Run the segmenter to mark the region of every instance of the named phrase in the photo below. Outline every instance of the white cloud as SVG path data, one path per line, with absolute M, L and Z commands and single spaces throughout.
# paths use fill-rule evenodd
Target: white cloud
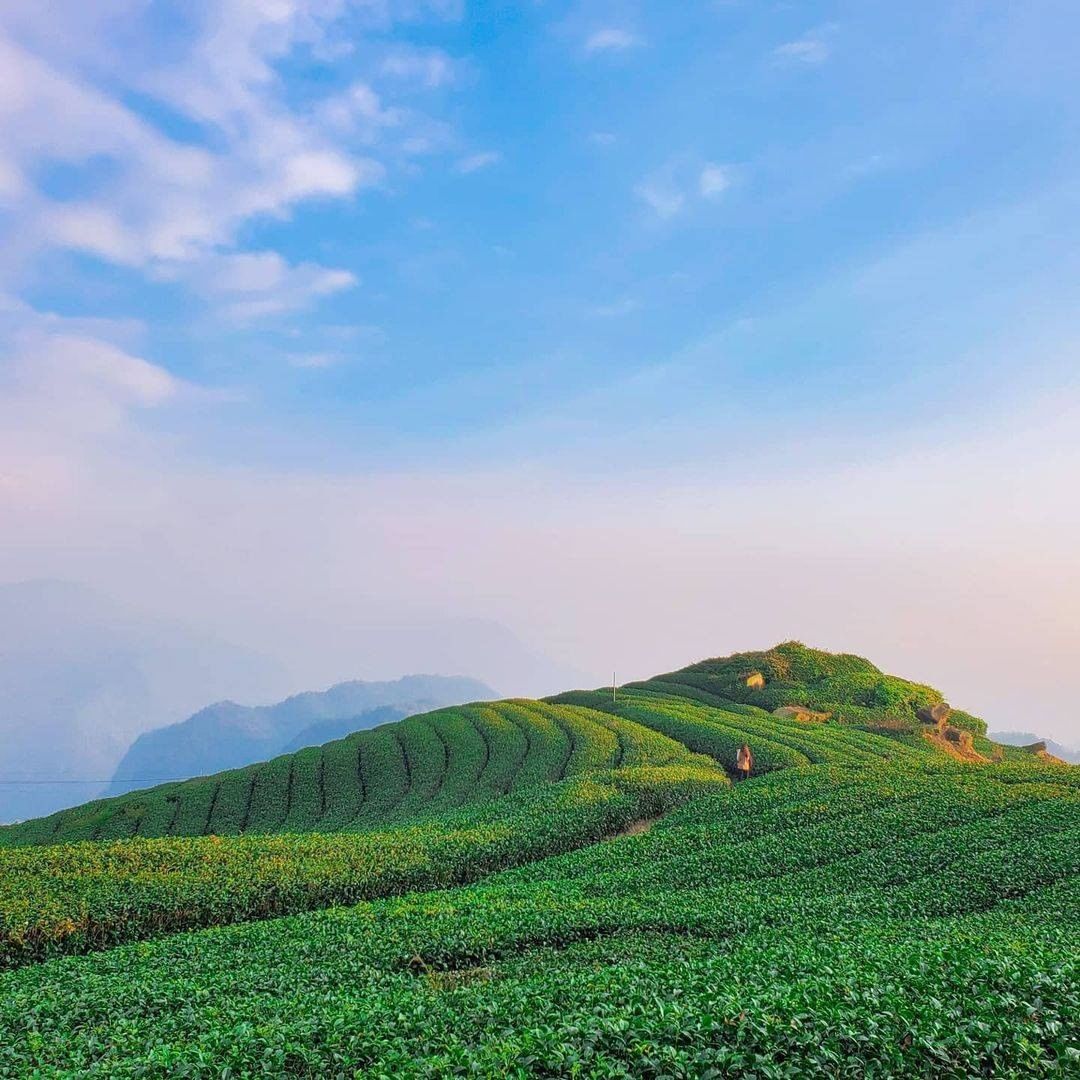
M 16 301 L 4 301 L 0 313 L 0 456 L 12 463 L 43 460 L 64 448 L 73 450 L 85 441 L 109 437 L 125 428 L 134 412 L 160 407 L 186 396 L 199 396 L 201 391 L 108 337 L 131 335 L 131 327 L 102 320 L 70 319 L 36 311 Z
M 589 134 L 588 141 L 594 145 L 604 147 L 610 146 L 615 144 L 617 140 L 616 135 L 610 132 L 602 131 L 598 131 Z
M 37 371 L 50 367 L 63 378 L 92 385 L 103 394 L 120 403 L 148 407 L 158 405 L 176 395 L 180 382 L 162 368 L 123 351 L 112 344 L 86 337 L 58 334 L 45 339 L 35 353 Z
M 625 51 L 641 44 L 641 38 L 626 29 L 614 27 L 596 29 L 586 39 L 584 47 L 587 54 L 593 54 L 601 52 L 612 52 Z
M 75 71 L 64 70 L 64 57 L 38 57 L 0 36 L 0 65 L 9 75 L 9 88 L 0 111 L 0 133 L 8 150 L 6 170 L 26 177 L 57 159 L 76 165 L 92 160 L 107 160 L 111 168 L 110 184 L 78 201 L 59 204 L 36 192 L 24 199 L 24 231 L 35 230 L 42 243 L 78 248 L 121 263 L 144 266 L 160 259 L 194 259 L 206 247 L 230 242 L 239 223 L 256 214 L 283 214 L 295 203 L 315 196 L 342 197 L 377 181 L 381 172 L 371 161 L 343 151 L 323 134 L 326 124 L 305 125 L 255 89 L 233 81 L 227 91 L 232 107 L 195 89 L 197 66 L 182 71 L 192 85 L 179 88 L 180 74 L 162 75 L 161 95 L 170 105 L 187 109 L 188 115 L 220 127 L 212 148 L 179 143 L 165 135 Z
M 297 368 L 316 370 L 325 369 L 336 365 L 343 360 L 340 354 L 325 352 L 291 354 L 288 359 L 290 365 Z
M 14 162 L 0 158 L 0 205 L 7 201 L 13 201 L 25 194 L 25 182 L 23 177 Z
M 380 72 L 385 76 L 413 83 L 427 89 L 434 89 L 454 84 L 458 78 L 458 66 L 450 56 L 442 50 L 434 48 L 425 49 L 396 47 L 386 54 L 380 66 Z
M 182 7 L 167 38 L 151 28 L 145 5 L 135 0 L 103 0 L 92 5 L 62 0 L 46 9 L 28 0 L 9 0 L 0 12 L 0 204 L 13 213 L 21 253 L 56 247 L 78 250 L 161 277 L 183 278 L 175 264 L 199 265 L 236 246 L 242 225 L 257 217 L 287 218 L 298 204 L 310 199 L 345 199 L 381 183 L 394 153 L 416 154 L 446 145 L 445 128 L 412 111 L 386 101 L 365 81 L 354 81 L 344 90 L 300 101 L 287 98 L 276 65 L 299 49 L 314 50 L 329 64 L 340 54 L 336 23 L 347 10 L 363 23 L 385 29 L 398 17 L 453 14 L 452 6 L 383 0 L 230 0 Z M 451 61 L 437 50 L 414 49 L 387 54 L 381 74 L 441 86 L 451 78 Z M 88 184 L 78 198 L 58 201 L 37 182 L 57 162 L 73 170 L 90 163 L 108 179 Z M 150 101 L 165 108 L 166 121 L 130 102 Z M 309 278 L 303 288 L 319 289 Z
M 489 167 L 498 163 L 502 160 L 502 154 L 496 151 L 483 151 L 459 159 L 455 165 L 455 171 L 461 174 L 466 175 Z
M 684 207 L 686 202 L 685 194 L 670 180 L 659 176 L 645 179 L 635 187 L 634 192 L 660 219 L 665 220 L 675 217 Z
M 812 35 L 807 35 L 802 38 L 782 44 L 773 50 L 773 55 L 778 61 L 811 66 L 822 64 L 829 58 L 830 49 L 827 43 L 819 37 Z
M 219 305 L 224 313 L 240 321 L 304 309 L 318 299 L 356 286 L 359 280 L 350 271 L 325 267 L 311 263 L 290 264 L 275 251 L 207 255 L 196 264 L 175 264 L 161 269 L 160 274 L 164 279 L 185 281 L 194 291 Z
M 332 129 L 357 135 L 367 146 L 376 142 L 386 129 L 397 127 L 404 123 L 408 114 L 400 108 L 386 107 L 377 92 L 367 83 L 356 81 L 344 92 L 328 99 L 320 106 L 319 117 Z
M 701 163 L 691 158 L 675 158 L 643 179 L 634 187 L 634 193 L 660 221 L 668 221 L 700 204 L 702 200 L 717 200 L 734 184 L 734 167 L 711 162 Z
M 94 254 L 119 263 L 136 263 L 141 261 L 139 240 L 132 230 L 126 229 L 116 214 L 102 206 L 83 203 L 42 207 L 39 222 L 42 237 L 55 245 Z
M 714 198 L 718 197 L 730 188 L 732 181 L 730 171 L 727 167 L 710 163 L 702 168 L 699 178 L 699 190 L 701 195 L 706 198 Z

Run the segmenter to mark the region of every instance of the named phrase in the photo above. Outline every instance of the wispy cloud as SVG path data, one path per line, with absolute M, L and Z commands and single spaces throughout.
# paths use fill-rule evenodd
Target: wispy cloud
M 612 146 L 617 142 L 617 138 L 614 133 L 606 131 L 597 131 L 588 134 L 588 141 L 595 146 L 604 147 Z
M 397 127 L 404 123 L 407 114 L 403 109 L 386 106 L 377 92 L 366 82 L 356 81 L 343 92 L 326 99 L 320 104 L 317 113 L 318 119 L 328 128 L 341 133 L 355 134 L 366 145 L 375 144 L 386 129 Z
M 5 358 L 0 372 L 0 456 L 12 461 L 28 460 L 80 445 L 83 440 L 106 438 L 127 427 L 129 418 L 139 411 L 159 408 L 184 397 L 201 396 L 202 391 L 138 354 L 137 347 L 124 346 L 119 339 L 132 337 L 132 328 L 124 324 L 112 324 L 107 320 L 73 319 L 37 311 L 24 304 L 0 297 L 0 350 Z
M 209 255 L 192 265 L 175 265 L 161 270 L 158 275 L 168 280 L 182 280 L 195 292 L 214 303 L 227 316 L 240 322 L 305 309 L 318 299 L 356 286 L 359 280 L 350 271 L 325 267 L 312 263 L 289 264 L 280 254 L 271 251 Z
M 458 160 L 454 167 L 456 172 L 463 175 L 467 175 L 492 166 L 502 161 L 502 154 L 497 151 L 483 151 L 466 156 Z
M 595 306 L 591 310 L 592 314 L 602 318 L 618 318 L 629 314 L 638 309 L 638 303 L 635 299 L 627 297 L 605 304 Z
M 729 168 L 709 162 L 702 169 L 699 176 L 699 190 L 701 195 L 706 198 L 713 199 L 718 197 L 728 190 L 732 184 L 731 172 Z
M 671 180 L 658 176 L 642 180 L 634 189 L 636 196 L 648 206 L 658 218 L 665 220 L 675 217 L 686 205 L 686 196 Z
M 396 79 L 404 80 L 427 89 L 434 89 L 454 84 L 459 76 L 460 64 L 444 51 L 436 48 L 412 48 L 399 46 L 394 48 L 386 54 L 379 68 L 381 74 Z
M 676 158 L 647 176 L 635 186 L 634 193 L 660 221 L 668 221 L 698 205 L 704 200 L 715 201 L 722 197 L 734 184 L 736 169 L 730 165 Z
M 445 144 L 445 132 L 416 112 L 386 100 L 367 82 L 354 80 L 341 90 L 297 97 L 287 94 L 278 65 L 298 49 L 309 49 L 330 65 L 349 53 L 338 23 L 348 5 L 338 0 L 269 4 L 238 0 L 185 7 L 178 15 L 166 51 L 140 4 L 67 5 L 72 22 L 68 32 L 54 33 L 48 21 L 56 15 L 27 0 L 9 0 L 0 11 L 0 63 L 8 93 L 0 92 L 0 195 L 17 226 L 19 249 L 27 253 L 63 247 L 196 287 L 196 278 L 183 272 L 241 247 L 242 228 L 254 218 L 287 218 L 305 200 L 344 200 L 383 182 L 389 163 Z M 402 47 L 386 53 L 370 74 L 393 85 L 443 86 L 453 80 L 454 63 L 439 50 Z M 86 167 L 88 179 L 75 197 L 56 198 L 42 179 L 57 160 L 74 172 Z M 414 17 L 413 4 L 374 3 L 383 29 L 400 16 Z M 319 294 L 325 280 L 335 289 L 349 284 L 341 277 L 319 278 L 303 273 L 301 295 Z M 115 15 L 125 9 L 127 52 L 118 56 Z M 285 301 L 260 298 L 247 307 L 250 315 L 283 308 Z M 108 184 L 91 181 L 101 167 L 108 170 Z M 361 14 L 364 24 L 375 19 L 375 11 Z
M 624 28 L 612 27 L 607 27 L 594 30 L 588 35 L 585 41 L 584 47 L 586 54 L 594 54 L 604 52 L 618 52 L 628 50 L 640 45 L 642 41 L 639 36 Z
M 288 361 L 291 366 L 301 369 L 317 370 L 326 369 L 341 363 L 343 357 L 339 354 L 327 352 L 318 352 L 314 353 L 289 354 Z
M 376 180 L 381 170 L 372 162 L 343 151 L 319 125 L 303 122 L 268 98 L 262 83 L 247 84 L 235 76 L 222 86 L 209 42 L 202 42 L 188 66 L 146 75 L 161 101 L 220 132 L 212 147 L 175 141 L 73 69 L 65 55 L 39 57 L 0 36 L 0 65 L 23 90 L 0 122 L 9 167 L 29 179 L 52 157 L 79 163 L 97 159 L 110 161 L 113 175 L 109 186 L 69 202 L 56 202 L 37 190 L 23 203 L 25 229 L 33 230 L 41 242 L 84 250 L 109 260 L 139 266 L 159 260 L 186 260 L 215 245 L 230 242 L 239 223 L 256 214 L 281 214 L 298 201 L 318 196 L 343 197 Z M 216 83 L 222 97 L 208 96 Z
M 776 47 L 773 51 L 773 57 L 777 62 L 810 66 L 820 65 L 829 58 L 831 50 L 827 42 L 818 34 L 808 34 L 801 38 L 784 43 Z

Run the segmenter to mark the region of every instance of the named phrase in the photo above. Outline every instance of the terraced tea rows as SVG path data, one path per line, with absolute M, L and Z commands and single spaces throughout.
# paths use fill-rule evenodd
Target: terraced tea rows
M 454 890 L 417 894 L 284 919 L 172 937 L 87 958 L 66 958 L 0 976 L 0 1074 L 109 1076 L 252 1075 L 699 1077 L 704 1076 L 1071 1076 L 1080 1064 L 1080 770 L 1037 766 L 967 767 L 930 756 L 919 761 L 794 767 L 690 800 L 667 815 L 651 832 L 550 857 Z
M 739 747 L 748 744 L 755 755 L 755 773 L 821 763 L 863 764 L 912 758 L 932 752 L 918 732 L 913 709 L 941 698 L 932 689 L 889 677 L 858 657 L 833 657 L 790 643 L 773 650 L 703 664 L 620 689 L 613 704 L 609 691 L 575 691 L 540 702 L 515 700 L 438 710 L 249 767 L 96 802 L 0 831 L 0 845 L 150 837 L 374 829 L 486 801 L 529 786 L 622 765 L 691 762 L 693 753 L 704 754 L 734 774 Z M 810 703 L 828 709 L 830 721 L 819 725 L 772 713 L 750 702 Z M 902 724 L 891 739 L 853 724 L 885 719 Z M 746 688 L 746 673 L 769 673 L 762 687 Z
M 506 701 L 438 710 L 249 767 L 88 804 L 0 832 L 0 844 L 54 843 L 132 838 L 373 829 L 488 801 L 539 783 L 555 782 L 594 770 L 642 765 L 691 764 L 695 757 L 682 744 L 624 718 L 578 707 L 531 701 Z
M 727 786 L 726 776 L 714 766 L 686 764 L 597 770 L 561 782 L 531 786 L 497 800 L 397 828 L 364 833 L 258 835 L 226 838 L 183 837 L 10 848 L 0 851 L 0 970 L 59 953 L 88 951 L 177 930 L 261 918 L 420 889 L 472 881 L 486 873 L 589 843 L 622 830 L 636 821 L 657 816 L 695 796 Z
M 914 745 L 837 724 L 810 724 L 705 694 L 683 697 L 666 687 L 662 690 L 646 685 L 621 689 L 614 704 L 609 693 L 576 691 L 556 696 L 553 701 L 605 712 L 659 732 L 697 752 L 709 756 L 734 774 L 737 754 L 743 743 L 751 746 L 755 761 L 755 776 L 778 769 L 819 764 L 873 764 L 889 760 L 923 759 L 929 752 L 927 744 Z
M 241 770 L 99 802 L 0 834 L 0 966 L 19 967 L 0 975 L 0 1076 L 588 1076 L 1068 1076 L 1080 1073 L 1080 770 L 1022 754 L 961 762 L 927 737 L 922 715 L 942 698 L 930 688 L 888 677 L 859 657 L 830 656 L 794 644 L 709 662 L 617 690 L 577 691 L 544 702 L 510 701 L 443 710 Z M 744 742 L 754 751 L 754 777 L 733 786 L 727 777 Z M 956 723 L 992 752 L 977 719 L 956 713 Z

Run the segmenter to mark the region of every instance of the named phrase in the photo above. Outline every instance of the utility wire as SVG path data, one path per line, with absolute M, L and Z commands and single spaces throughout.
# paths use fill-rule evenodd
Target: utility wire
M 75 784 L 111 784 L 176 782 L 191 779 L 191 777 L 173 777 L 169 778 L 130 778 L 103 780 L 66 778 L 62 779 L 20 779 L 0 778 L 0 784 L 21 785 Z

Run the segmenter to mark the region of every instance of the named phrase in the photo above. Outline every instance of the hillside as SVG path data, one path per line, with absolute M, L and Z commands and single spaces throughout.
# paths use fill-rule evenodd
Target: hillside
M 886 675 L 862 658 L 826 654 L 792 643 L 771 650 L 704 662 L 619 689 L 613 703 L 610 689 L 568 692 L 543 702 L 503 701 L 435 711 L 255 765 L 95 802 L 0 832 L 0 843 L 56 843 L 90 839 L 372 828 L 487 799 L 533 783 L 561 779 L 596 767 L 615 767 L 632 762 L 669 763 L 673 746 L 706 755 L 733 775 L 739 746 L 749 744 L 755 757 L 755 773 L 814 763 L 873 762 L 931 752 L 916 711 L 942 701 L 933 689 Z M 262 730 L 283 726 L 277 718 L 287 705 L 291 716 L 334 707 L 326 696 L 304 695 L 266 710 L 246 710 L 247 723 Z M 775 714 L 786 706 L 809 707 L 821 721 L 808 723 L 797 714 Z M 981 721 L 954 712 L 949 719 L 981 733 Z M 352 699 L 364 684 L 347 684 L 327 694 Z M 204 722 L 201 714 L 178 726 L 177 739 Z M 656 754 L 656 734 L 666 736 L 663 753 Z M 746 686 L 757 673 L 764 685 Z
M 585 1076 L 1067 1076 L 1080 1061 L 1080 770 L 1023 753 L 1000 754 L 975 717 L 950 711 L 933 688 L 885 675 L 866 660 L 787 645 L 700 663 L 630 686 L 437 710 L 246 769 L 106 800 L 0 832 L 0 965 L 19 969 L 0 974 L 0 1075 L 160 1076 L 182 1074 Z M 755 753 L 751 779 L 738 779 L 734 756 L 745 742 Z
M 313 745 L 341 734 L 375 726 L 387 720 L 462 702 L 495 697 L 494 692 L 476 679 L 433 675 L 409 675 L 394 681 L 368 682 L 357 680 L 341 683 L 324 691 L 295 694 L 273 705 L 249 707 L 228 700 L 210 706 L 177 723 L 142 734 L 129 749 L 117 768 L 110 794 L 145 786 L 145 779 L 201 776 L 266 760 L 287 750 L 300 738 L 299 746 Z M 337 721 L 344 729 L 319 738 L 320 730 Z M 393 707 L 393 716 L 376 710 Z
M 304 727 L 281 748 L 281 754 L 290 753 L 346 737 L 360 730 L 369 730 L 378 726 L 404 719 L 412 713 L 421 712 L 424 708 L 411 708 L 400 705 L 386 705 L 367 710 L 357 715 L 317 720 Z
M 52 843 L 123 838 L 371 829 L 490 800 L 533 785 L 563 780 L 595 769 L 688 763 L 695 759 L 686 746 L 637 723 L 594 710 L 525 700 L 484 703 L 430 712 L 251 766 L 92 803 L 0 831 L 0 844 Z

